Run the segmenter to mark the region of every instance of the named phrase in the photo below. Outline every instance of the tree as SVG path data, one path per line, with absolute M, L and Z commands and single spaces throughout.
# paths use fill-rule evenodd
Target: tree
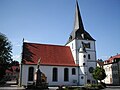
M 19 62 L 15 60 L 10 63 L 12 67 L 13 66 L 19 66 Z
M 99 62 L 103 62 L 103 60 L 102 59 L 98 59 Z
M 0 78 L 2 78 L 5 73 L 6 68 L 7 69 L 9 65 L 12 60 L 12 47 L 11 43 L 8 39 L 4 34 L 0 33 Z
M 106 74 L 104 69 L 100 67 L 96 67 L 93 71 L 92 76 L 93 74 L 93 78 L 100 81 L 101 83 L 101 80 L 105 79 L 106 75 Z

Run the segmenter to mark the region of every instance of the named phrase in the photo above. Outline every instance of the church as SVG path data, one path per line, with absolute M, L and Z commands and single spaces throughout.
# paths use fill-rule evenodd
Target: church
M 20 78 L 20 85 L 22 86 L 26 86 L 30 84 L 33 84 L 34 80 L 34 75 L 36 71 L 38 62 L 39 58 L 40 60 L 40 66 L 39 68 L 42 73 L 44 73 L 46 82 L 47 82 L 49 86 L 54 86 L 67 85 L 84 85 L 88 83 L 96 83 L 96 80 L 92 77 L 92 73 L 96 66 L 96 53 L 95 40 L 84 28 L 82 20 L 80 13 L 79 6 L 77 0 L 76 0 L 75 17 L 74 26 L 73 30 L 70 35 L 65 45 L 57 45 L 43 44 L 37 43 L 23 42 L 22 55 L 21 65 Z

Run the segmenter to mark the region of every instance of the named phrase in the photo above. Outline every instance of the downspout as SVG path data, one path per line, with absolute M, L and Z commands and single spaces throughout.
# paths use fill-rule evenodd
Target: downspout
M 24 41 L 24 37 L 23 39 L 23 43 L 22 47 L 21 60 L 20 73 L 20 88 L 22 85 L 22 65 L 23 55 L 23 51 Z
M 96 46 L 95 46 L 95 41 L 94 40 L 95 62 L 96 62 L 96 67 L 97 67 L 97 54 L 96 54 Z M 98 82 L 97 80 L 95 80 L 97 84 Z M 100 67 L 101 67 L 101 66 Z M 93 77 L 93 76 L 92 76 Z M 93 78 L 94 79 L 94 78 Z
M 19 85 L 21 88 L 22 84 L 22 65 L 21 63 L 20 70 L 20 81 Z
M 78 59 L 78 63 L 75 64 L 78 64 L 78 85 L 80 85 L 80 78 L 79 80 L 80 70 L 79 72 L 80 68 L 79 65 L 79 61 Z M 78 51 L 77 46 L 77 40 L 75 38 L 75 43 L 76 47 L 75 45 L 76 49 L 76 63 L 77 61 L 77 56 L 78 58 L 77 51 Z
M 80 72 L 79 71 L 80 67 L 78 65 L 78 87 L 80 84 L 79 78 Z

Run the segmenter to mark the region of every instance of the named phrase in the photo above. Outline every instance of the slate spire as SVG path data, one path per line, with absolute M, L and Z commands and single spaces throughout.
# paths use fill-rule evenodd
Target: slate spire
M 71 33 L 69 39 L 67 43 L 68 43 L 75 39 L 86 40 L 91 40 L 95 41 L 90 35 L 89 33 L 85 31 L 82 20 L 79 7 L 78 2 L 77 0 L 76 0 L 76 4 L 75 13 L 75 18 L 73 31 Z
M 80 13 L 78 2 L 77 0 L 76 1 L 76 5 L 75 16 L 74 29 L 76 32 L 79 28 L 83 33 L 84 29 L 84 28 L 82 20 Z

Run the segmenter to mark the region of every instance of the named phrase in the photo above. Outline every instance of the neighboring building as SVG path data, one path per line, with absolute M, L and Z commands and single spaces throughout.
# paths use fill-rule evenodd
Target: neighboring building
M 12 70 L 7 69 L 5 72 L 5 77 L 4 77 L 7 81 L 11 81 L 12 77 L 13 78 L 12 74 L 13 74 Z
M 103 68 L 104 62 L 101 60 L 97 60 L 97 66 Z
M 109 58 L 109 59 L 104 61 L 104 66 L 103 67 L 106 73 L 107 77 L 103 80 L 106 84 L 119 85 L 120 85 L 120 54 L 113 56 Z
M 78 2 L 76 2 L 75 20 L 74 27 L 74 28 L 65 46 L 55 45 L 43 44 L 31 43 L 23 42 L 23 49 L 21 66 L 20 83 L 21 86 L 26 86 L 29 84 L 33 84 L 34 80 L 34 74 L 36 70 L 37 66 L 38 59 L 41 58 L 40 65 L 40 69 L 45 75 L 46 76 L 48 85 L 83 85 L 89 83 L 95 83 L 97 82 L 93 79 L 92 74 L 93 69 L 96 68 L 96 54 L 95 39 L 93 39 L 87 31 L 85 31 L 82 21 L 79 9 Z
M 8 69 L 6 70 L 5 79 L 9 81 L 13 81 L 14 79 L 14 81 L 18 80 L 19 76 L 19 72 L 20 70 L 19 65 L 17 66 L 12 66 Z

